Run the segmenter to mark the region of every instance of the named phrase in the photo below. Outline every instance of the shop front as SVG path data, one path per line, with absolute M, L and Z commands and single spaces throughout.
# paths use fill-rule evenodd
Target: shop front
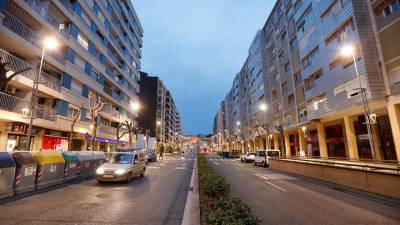
M 56 150 L 61 151 L 66 151 L 68 150 L 69 140 L 69 132 L 64 132 L 45 129 L 45 134 L 42 139 L 42 143 L 41 150 L 46 151 L 52 151 Z
M 346 149 L 343 127 L 341 124 L 337 124 L 339 125 L 330 126 L 325 128 L 326 132 L 326 140 L 328 152 L 328 157 L 333 158 L 346 158 Z
M 29 126 L 25 124 L 21 123 L 8 123 L 7 126 L 7 137 L 6 150 L 9 151 L 21 150 L 25 150 L 27 138 L 27 135 Z M 31 150 L 34 143 L 34 139 L 37 134 L 38 134 L 40 130 L 41 129 L 37 127 L 33 127 L 32 131 L 31 144 Z
M 116 150 L 117 149 L 117 141 L 112 139 L 108 139 L 104 138 L 96 137 L 95 146 L 93 150 L 96 151 L 111 152 Z M 93 139 L 92 136 L 88 136 L 87 139 L 88 145 L 88 149 L 90 149 L 90 146 Z M 127 142 L 123 141 L 119 141 L 118 144 L 119 144 L 118 146 L 123 146 L 128 144 Z

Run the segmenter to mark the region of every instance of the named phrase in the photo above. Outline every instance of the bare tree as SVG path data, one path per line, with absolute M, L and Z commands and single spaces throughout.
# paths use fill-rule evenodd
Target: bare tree
M 128 131 L 129 139 L 129 145 L 132 145 L 133 143 L 133 139 L 132 141 L 133 136 L 135 136 L 141 133 L 143 129 L 139 127 L 138 127 L 137 123 L 133 122 L 135 121 L 130 121 L 126 120 L 125 123 L 125 125 Z
M 91 90 L 89 94 L 89 112 L 92 123 L 93 128 L 92 133 L 91 150 L 94 150 L 95 143 L 97 132 L 97 117 L 99 112 L 101 111 L 105 104 L 105 102 L 101 96 L 100 96 L 95 92 Z
M 117 146 L 118 148 L 119 140 L 127 133 L 128 133 L 125 128 L 123 131 L 122 128 L 124 128 L 125 124 L 124 122 L 118 122 L 116 137 L 117 135 Z
M 82 103 L 79 109 L 80 110 L 74 111 L 74 112 L 72 116 L 73 120 L 71 124 L 70 134 L 68 146 L 68 151 L 71 151 L 73 137 L 74 135 L 74 128 L 77 121 L 81 113 L 83 107 L 83 103 Z
M 7 83 L 16 76 L 22 73 L 31 69 L 32 68 L 28 67 L 18 71 L 16 71 L 12 74 L 8 76 L 7 75 L 7 74 L 10 70 L 9 66 L 12 64 L 9 62 L 3 62 L 3 58 L 1 56 L 0 58 L 0 92 L 5 92 Z

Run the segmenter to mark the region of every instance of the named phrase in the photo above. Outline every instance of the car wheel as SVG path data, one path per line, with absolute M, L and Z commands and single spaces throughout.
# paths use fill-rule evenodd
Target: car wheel
M 265 161 L 262 161 L 262 166 L 265 167 L 266 163 L 265 165 Z
M 240 160 L 243 164 L 243 159 L 241 159 Z
M 130 173 L 128 173 L 126 179 L 126 183 L 130 183 L 130 182 L 132 178 L 132 174 Z
M 98 184 L 103 184 L 105 183 L 101 180 L 97 180 Z
M 145 171 L 145 169 L 143 169 L 142 174 L 141 172 L 140 177 L 144 177 Z
M 255 160 L 254 162 L 254 166 L 257 166 L 257 164 Z

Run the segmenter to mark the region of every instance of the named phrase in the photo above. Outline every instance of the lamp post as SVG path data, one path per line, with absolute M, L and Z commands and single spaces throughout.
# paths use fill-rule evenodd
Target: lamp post
M 41 57 L 39 69 L 38 73 L 36 73 L 32 89 L 32 92 L 30 106 L 29 111 L 28 113 L 30 118 L 29 123 L 29 125 L 27 137 L 25 149 L 28 151 L 30 151 L 32 132 L 33 124 L 33 120 L 36 112 L 36 100 L 38 89 L 40 77 L 41 76 L 44 59 L 44 56 L 47 49 L 56 49 L 58 45 L 57 41 L 52 37 L 46 37 L 43 42 L 43 45 Z
M 366 94 L 366 88 L 362 88 L 362 83 L 359 75 L 356 57 L 355 54 L 355 50 L 353 46 L 345 46 L 344 48 L 343 46 L 341 53 L 344 56 L 348 56 L 346 57 L 352 56 L 357 78 L 359 84 L 359 88 L 356 88 L 360 90 L 362 97 L 363 104 L 364 110 L 364 114 L 366 122 L 367 129 L 368 135 L 371 151 L 372 158 L 375 159 L 375 150 L 372 137 L 372 130 L 371 125 L 373 121 L 375 124 L 375 120 L 371 118 L 376 118 L 376 116 L 370 112 L 368 101 Z

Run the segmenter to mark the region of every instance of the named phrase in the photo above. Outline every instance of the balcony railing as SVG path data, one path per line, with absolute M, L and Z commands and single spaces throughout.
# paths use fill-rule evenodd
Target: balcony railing
M 103 112 L 107 114 L 111 115 L 115 117 L 119 117 L 119 113 L 120 115 L 119 111 L 118 111 L 114 109 L 110 106 L 109 105 L 105 105 L 102 109 L 102 113 Z
M 392 95 L 399 95 L 400 93 L 400 83 L 396 83 L 398 84 L 393 84 L 391 85 L 391 89 Z
M 27 26 L 22 22 L 6 11 L 3 11 L 3 12 L 5 16 L 3 19 L 3 25 L 7 27 L 16 34 L 30 43 L 32 43 L 36 45 L 35 43 L 36 39 L 36 33 L 35 33 Z
M 14 96 L 4 93 L 0 92 L 0 110 L 2 110 L 17 113 L 26 116 L 28 116 L 29 112 L 30 102 L 18 97 Z M 44 107 L 46 106 L 41 105 L 37 105 L 36 107 L 35 114 L 35 118 L 39 118 L 47 120 L 55 121 L 56 118 L 54 113 L 52 109 L 48 109 Z
M 32 66 L 28 63 L 4 51 L 0 49 L 0 56 L 3 60 L 3 62 L 7 62 L 9 63 L 8 68 L 11 71 L 19 71 Z M 59 92 L 61 91 L 61 84 L 59 80 L 43 71 L 42 70 L 41 76 L 39 80 L 39 83 L 50 88 Z M 31 69 L 31 70 L 21 73 L 20 75 L 29 79 L 33 81 L 37 72 L 37 70 L 35 70 Z
M 117 132 L 116 128 L 102 124 L 101 123 L 98 127 L 98 128 L 101 133 L 112 134 L 116 134 L 116 130 Z

